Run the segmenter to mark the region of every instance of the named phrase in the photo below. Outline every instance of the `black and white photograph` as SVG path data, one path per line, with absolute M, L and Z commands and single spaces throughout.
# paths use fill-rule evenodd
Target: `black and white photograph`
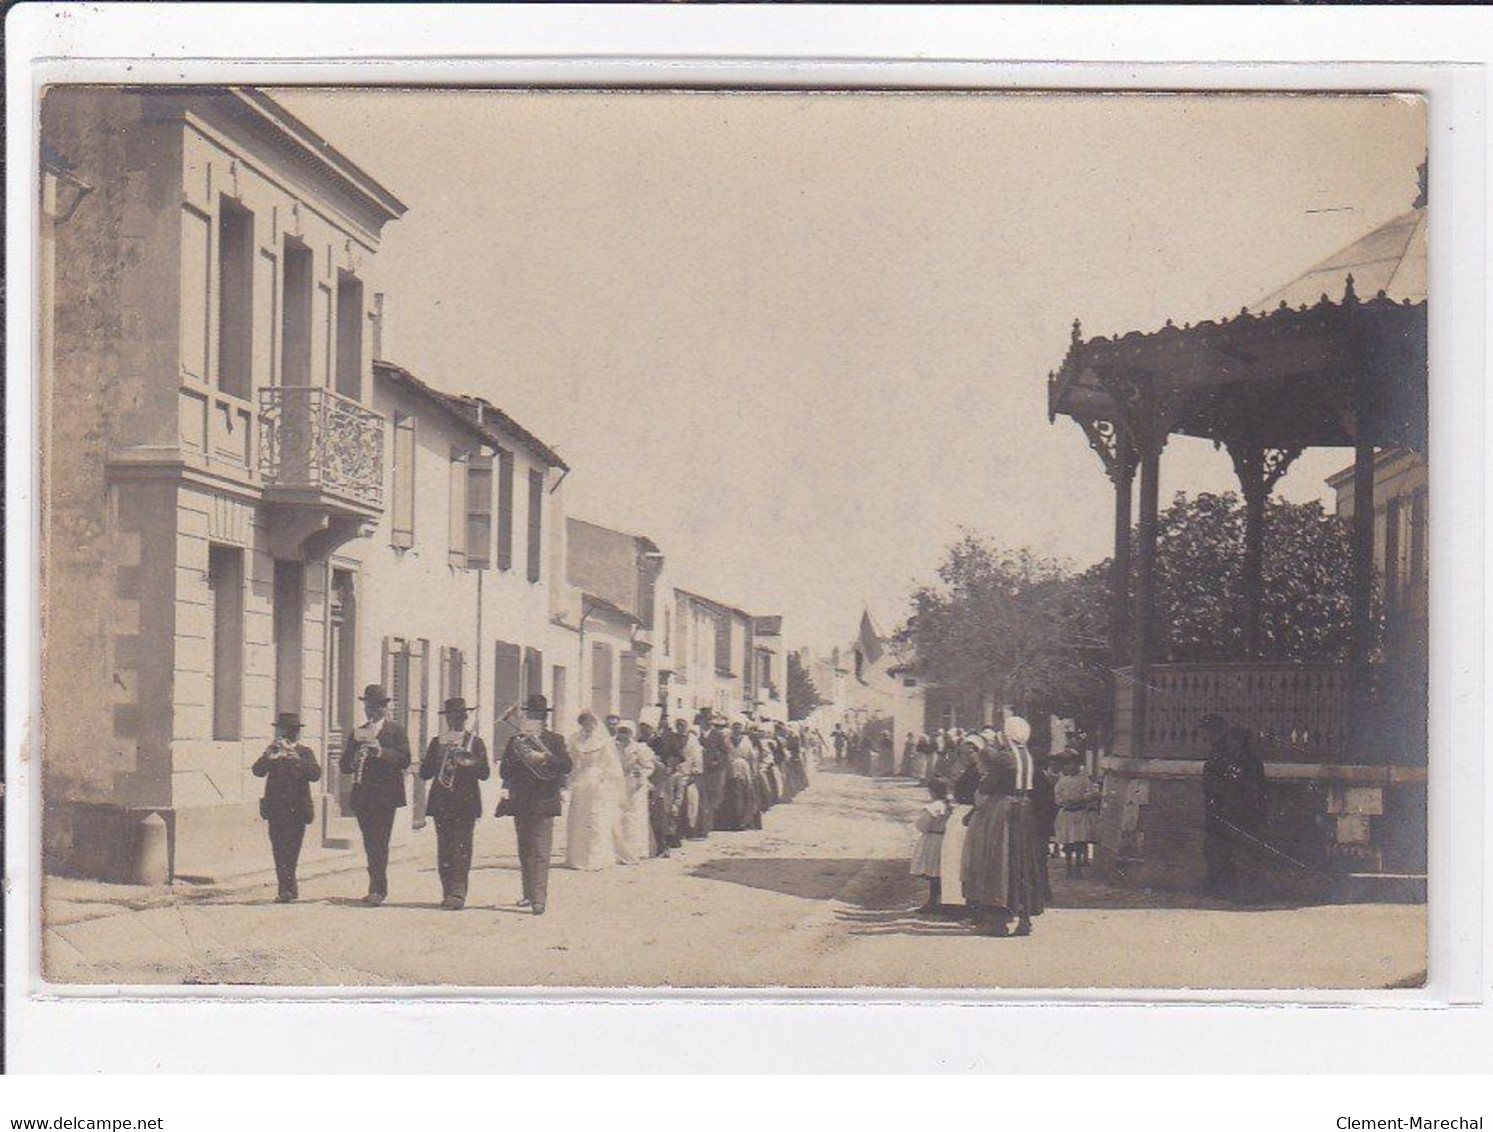
M 1430 151 L 1421 93 L 667 89 L 57 83 L 40 92 L 39 382 L 41 415 L 41 974 L 49 986 L 407 988 L 1418 991 L 1427 981 L 1431 523 L 1428 394 Z

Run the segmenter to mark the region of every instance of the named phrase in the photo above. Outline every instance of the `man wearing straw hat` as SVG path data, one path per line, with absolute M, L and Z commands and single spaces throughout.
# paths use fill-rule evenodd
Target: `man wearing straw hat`
M 395 812 L 406 805 L 405 774 L 411 763 L 409 741 L 405 730 L 387 717 L 390 698 L 381 684 L 369 684 L 361 697 L 366 719 L 349 734 L 339 761 L 340 771 L 353 779 L 350 801 L 357 818 L 364 846 L 369 877 L 369 889 L 362 902 L 376 907 L 386 899 L 388 890 L 387 867 Z

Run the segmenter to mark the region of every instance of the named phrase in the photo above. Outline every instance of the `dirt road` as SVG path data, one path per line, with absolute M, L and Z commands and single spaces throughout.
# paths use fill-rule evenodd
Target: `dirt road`
M 211 894 L 69 887 L 52 911 L 46 942 L 47 974 L 56 982 L 493 987 L 842 987 L 1009 988 L 1160 987 L 1381 987 L 1414 979 L 1426 967 L 1423 905 L 1346 905 L 1245 910 L 1067 880 L 1054 870 L 1055 901 L 1030 938 L 997 940 L 974 936 L 960 924 L 912 916 L 925 892 L 907 872 L 911 814 L 922 799 L 912 784 L 823 772 L 810 791 L 767 815 L 764 831 L 718 834 L 667 859 L 590 874 L 554 869 L 548 915 L 535 917 L 514 905 L 519 889 L 511 821 L 482 821 L 468 907 L 459 914 L 440 910 L 432 829 L 426 852 L 391 867 L 391 899 L 379 909 L 362 907 L 362 872 L 346 871 L 307 880 L 296 905 L 275 905 L 270 887 Z

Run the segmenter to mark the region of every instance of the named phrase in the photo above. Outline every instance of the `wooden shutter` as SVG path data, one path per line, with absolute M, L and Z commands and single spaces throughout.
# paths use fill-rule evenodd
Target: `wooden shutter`
M 410 658 L 408 679 L 410 704 L 408 713 L 409 719 L 408 729 L 411 737 L 422 753 L 430 737 L 429 717 L 429 642 L 422 639 L 408 643 L 406 647 Z
M 518 729 L 511 723 L 512 717 L 506 722 L 502 716 L 517 702 L 521 701 L 523 680 L 522 649 L 518 645 L 499 640 L 494 643 L 493 739 L 495 749 L 501 749 Z
M 513 551 L 514 497 L 514 453 L 501 447 L 498 451 L 497 556 L 497 569 L 508 570 L 512 568 Z
M 550 701 L 552 725 L 554 729 L 563 733 L 568 729 L 569 720 L 567 714 L 567 685 L 568 675 L 565 666 L 555 665 L 552 670 L 552 692 Z
M 406 549 L 414 546 L 415 514 L 415 423 L 413 416 L 395 413 L 394 419 L 392 491 L 391 543 L 395 548 Z
M 523 683 L 522 694 L 525 699 L 533 695 L 540 695 L 544 694 L 543 679 L 544 668 L 542 651 L 527 646 L 524 650 L 523 666 Z
M 542 556 L 542 512 L 544 496 L 544 472 L 537 470 L 529 470 L 528 548 L 528 566 L 527 577 L 530 582 L 538 582 L 541 576 Z
M 452 566 L 464 567 L 466 563 L 466 454 L 452 447 L 450 458 L 449 490 L 448 511 L 449 543 L 448 560 Z
M 731 670 L 731 623 L 728 615 L 722 614 L 717 616 L 715 639 L 715 664 L 717 671 L 723 674 L 729 674 Z
M 612 712 L 611 694 L 612 690 L 612 652 L 610 646 L 601 642 L 593 642 L 591 661 L 591 709 L 600 719 Z
M 643 704 L 643 671 L 639 656 L 631 651 L 620 654 L 619 691 L 619 713 L 625 719 L 635 721 L 640 714 Z
M 466 513 L 466 566 L 470 569 L 488 569 L 491 564 L 493 470 L 491 457 L 474 453 L 467 462 Z

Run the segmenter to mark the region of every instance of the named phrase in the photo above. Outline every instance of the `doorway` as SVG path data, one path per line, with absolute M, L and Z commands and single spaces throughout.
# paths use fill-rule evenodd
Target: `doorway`
M 341 773 L 337 762 L 347 736 L 356 725 L 356 637 L 357 605 L 354 574 L 350 569 L 332 569 L 329 591 L 326 703 L 326 748 L 323 754 L 323 845 L 343 849 L 351 845 L 356 825 L 350 802 L 351 777 Z

